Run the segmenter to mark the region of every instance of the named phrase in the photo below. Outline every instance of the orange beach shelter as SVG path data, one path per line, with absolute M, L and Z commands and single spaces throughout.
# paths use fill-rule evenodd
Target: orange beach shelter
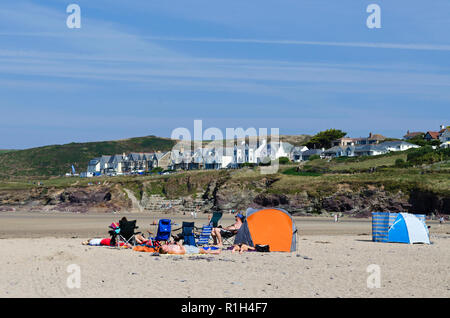
M 248 209 L 246 213 L 246 217 L 243 228 L 244 231 L 248 231 L 254 246 L 258 245 L 269 245 L 270 251 L 273 252 L 291 252 L 296 251 L 296 235 L 297 231 L 294 221 L 289 213 L 282 209 L 269 208 L 257 210 L 253 209 Z

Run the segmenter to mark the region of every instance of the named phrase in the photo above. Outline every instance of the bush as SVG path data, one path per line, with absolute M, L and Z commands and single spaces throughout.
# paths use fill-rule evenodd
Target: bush
M 313 177 L 317 176 L 321 176 L 321 174 L 320 172 L 306 171 L 299 170 L 298 167 L 296 168 L 290 168 L 282 172 L 282 173 L 286 175 L 303 176 L 313 176 Z
M 325 131 L 323 131 L 318 133 L 309 140 L 306 144 L 306 145 L 309 149 L 314 148 L 330 148 L 332 144 L 333 140 L 335 140 L 344 137 L 347 133 L 340 130 L 334 129 L 329 129 Z
M 413 165 L 430 164 L 450 159 L 450 149 L 448 148 L 434 150 L 431 146 L 426 146 L 418 149 L 412 152 L 407 155 L 407 162 Z
M 154 173 L 158 173 L 163 171 L 164 169 L 160 167 L 156 167 L 154 168 L 149 172 Z
M 403 159 L 399 158 L 400 159 L 396 159 L 395 162 L 394 166 L 398 168 L 406 168 L 410 166 L 411 166 L 411 164 L 407 162 L 406 163 Z
M 280 157 L 279 160 L 279 164 L 288 164 L 290 162 L 289 158 L 285 157 Z
M 318 159 L 320 159 L 320 155 L 315 154 L 315 155 L 310 156 L 309 159 L 310 161 Z

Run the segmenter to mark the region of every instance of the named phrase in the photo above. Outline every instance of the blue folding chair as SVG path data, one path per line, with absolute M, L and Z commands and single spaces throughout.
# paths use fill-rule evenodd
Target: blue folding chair
M 204 225 L 200 234 L 200 235 L 197 236 L 197 245 L 199 246 L 204 245 L 208 245 L 211 237 L 212 227 L 211 225 Z
M 172 224 L 170 219 L 161 219 L 160 221 L 159 219 L 157 234 L 154 238 L 150 238 L 154 243 L 152 244 L 156 246 L 159 244 L 156 242 L 166 242 L 170 239 L 171 235 L 171 228 Z
M 195 236 L 194 233 L 194 229 L 195 227 L 194 222 L 183 222 L 182 225 L 182 231 L 183 245 L 187 245 L 196 246 Z

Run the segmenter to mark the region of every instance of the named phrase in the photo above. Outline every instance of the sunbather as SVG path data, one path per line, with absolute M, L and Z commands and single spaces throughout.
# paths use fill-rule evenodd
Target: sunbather
M 82 245 L 99 246 L 110 246 L 110 243 L 111 239 L 109 238 L 93 238 L 82 242 Z
M 232 225 L 224 228 L 218 227 L 213 229 L 211 233 L 211 235 L 214 241 L 214 244 L 219 246 L 220 248 L 223 244 L 223 242 L 222 237 L 227 236 L 225 237 L 230 237 L 234 236 L 241 227 L 243 223 L 244 219 L 244 217 L 242 214 L 238 213 L 235 217 L 235 223 Z
M 82 242 L 82 245 L 99 246 L 114 246 L 114 244 L 111 244 L 111 238 L 93 238 Z M 139 244 L 145 244 L 150 241 L 141 235 L 136 235 L 136 243 Z M 120 244 L 123 245 L 124 245 L 124 243 Z
M 167 245 L 162 245 L 159 250 L 160 255 L 161 254 L 181 254 L 179 255 L 188 254 L 220 254 L 220 249 L 212 247 L 199 247 L 187 245 L 175 244 L 165 244 Z
M 232 253 L 239 252 L 241 255 L 244 252 L 251 250 L 255 250 L 255 248 L 251 246 L 244 244 L 237 244 L 233 246 Z
M 136 236 L 135 234 L 136 244 L 145 244 L 150 241 L 148 240 L 150 239 L 146 239 L 143 235 L 139 234 L 137 234 Z

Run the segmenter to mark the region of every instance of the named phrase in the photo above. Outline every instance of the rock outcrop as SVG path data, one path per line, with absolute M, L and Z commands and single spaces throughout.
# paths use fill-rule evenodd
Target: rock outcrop
M 450 197 L 416 189 L 407 192 L 386 190 L 381 186 L 370 185 L 354 188 L 344 184 L 336 185 L 331 192 L 300 191 L 296 193 L 278 193 L 273 185 L 279 180 L 273 177 L 267 177 L 255 180 L 233 179 L 226 174 L 213 178 L 198 180 L 189 178 L 167 179 L 152 183 L 106 183 L 102 185 L 82 186 L 74 186 L 64 189 L 37 187 L 27 190 L 0 190 L 0 211 L 35 210 L 79 212 L 114 212 L 118 211 L 141 212 L 160 212 L 189 214 L 195 212 L 200 213 L 215 210 L 223 211 L 244 210 L 248 208 L 275 207 L 283 208 L 296 215 L 316 213 L 324 214 L 338 212 L 357 217 L 368 216 L 375 211 L 409 212 L 431 214 L 450 214 Z

